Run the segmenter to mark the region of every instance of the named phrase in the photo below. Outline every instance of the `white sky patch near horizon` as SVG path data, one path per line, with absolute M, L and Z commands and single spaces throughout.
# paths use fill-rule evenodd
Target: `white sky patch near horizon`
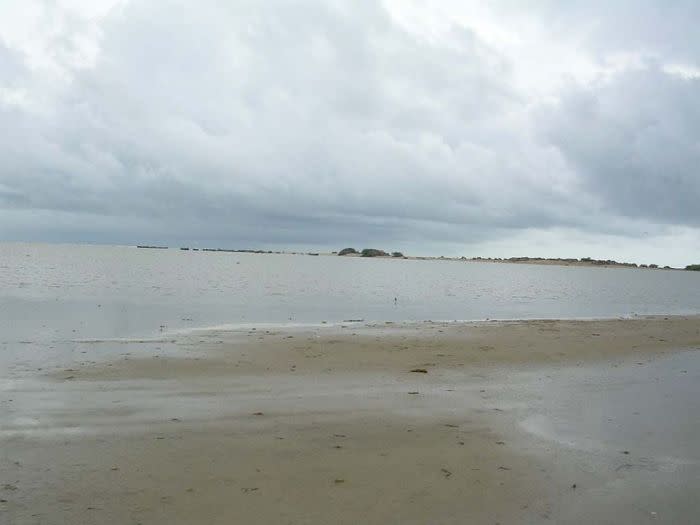
M 561 229 L 526 231 L 506 240 L 489 241 L 471 246 L 468 256 L 477 256 L 499 258 L 505 258 L 522 256 L 537 257 L 553 257 L 579 258 L 587 257 L 603 260 L 612 259 L 618 262 L 631 262 L 639 264 L 654 264 L 682 268 L 689 264 L 688 247 L 700 244 L 700 233 L 697 229 L 685 228 L 675 228 L 665 233 L 643 235 L 635 238 L 618 235 L 587 234 L 574 230 Z

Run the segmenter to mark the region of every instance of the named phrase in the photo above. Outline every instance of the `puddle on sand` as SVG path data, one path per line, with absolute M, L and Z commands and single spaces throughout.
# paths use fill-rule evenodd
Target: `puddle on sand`
M 553 467 L 569 484 L 554 488 L 551 498 L 557 523 L 575 524 L 584 523 L 614 524 L 661 523 L 695 523 L 700 512 L 700 446 L 700 352 L 691 351 L 651 361 L 616 367 L 608 366 L 554 370 L 545 381 L 533 381 L 530 393 L 533 401 L 527 416 L 519 426 L 545 445 L 548 454 L 555 459 Z M 576 490 L 569 488 L 578 481 Z
M 690 351 L 652 361 L 616 367 L 609 366 L 568 369 L 553 372 L 549 381 L 535 386 L 540 405 L 521 424 L 522 428 L 535 435 L 568 447 L 592 451 L 633 451 L 638 455 L 658 457 L 683 463 L 700 463 L 700 449 L 697 445 L 700 434 L 700 352 Z

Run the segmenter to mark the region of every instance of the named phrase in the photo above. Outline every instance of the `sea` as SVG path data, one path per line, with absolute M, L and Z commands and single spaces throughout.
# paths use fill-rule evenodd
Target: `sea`
M 362 320 L 366 322 L 558 318 L 607 318 L 657 314 L 700 314 L 700 272 L 622 268 L 571 267 L 444 260 L 420 260 L 199 251 L 172 249 L 146 249 L 128 246 L 0 243 L 0 344 L 98 338 L 133 338 L 192 329 L 266 324 L 301 325 Z

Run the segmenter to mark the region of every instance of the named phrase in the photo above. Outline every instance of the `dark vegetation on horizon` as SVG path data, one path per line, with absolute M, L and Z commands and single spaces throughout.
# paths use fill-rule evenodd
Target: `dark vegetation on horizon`
M 390 255 L 386 252 L 382 250 L 378 249 L 366 248 L 361 251 L 361 257 L 382 257 Z
M 396 251 L 389 254 L 389 253 L 379 249 L 369 248 L 364 249 L 360 252 L 353 248 L 349 247 L 341 250 L 336 254 L 340 256 L 360 254 L 361 257 L 385 257 L 404 258 L 403 253 Z
M 583 263 L 600 266 L 620 266 L 634 268 L 641 268 L 658 269 L 660 265 L 654 264 L 639 264 L 627 262 L 620 262 L 613 260 L 601 260 L 585 257 L 579 259 L 575 258 L 555 258 L 533 257 L 521 257 L 499 258 L 488 258 L 476 257 L 471 259 L 477 261 L 500 261 L 509 262 L 548 261 L 566 263 Z M 663 269 L 673 269 L 669 266 L 664 266 Z
M 694 271 L 700 271 L 700 264 L 693 264 L 685 267 L 685 270 Z

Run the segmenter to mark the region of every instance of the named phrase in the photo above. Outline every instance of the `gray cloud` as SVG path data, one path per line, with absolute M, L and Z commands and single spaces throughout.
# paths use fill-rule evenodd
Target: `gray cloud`
M 19 43 L 0 34 L 0 126 L 12 130 L 12 139 L 0 142 L 0 237 L 115 242 L 184 240 L 228 244 L 329 246 L 351 242 L 395 243 L 418 251 L 442 247 L 454 250 L 527 231 L 560 228 L 632 238 L 673 226 L 697 228 L 700 186 L 692 168 L 697 165 L 698 107 L 692 70 L 698 60 L 696 38 L 671 35 L 671 28 L 686 28 L 698 18 L 694 4 L 672 9 L 651 1 L 637 8 L 638 17 L 627 21 L 624 40 L 613 29 L 633 8 L 620 3 L 605 17 L 588 4 L 544 4 L 533 16 L 553 30 L 541 37 L 585 42 L 576 56 L 601 72 L 582 78 L 575 69 L 545 74 L 546 88 L 535 93 L 522 87 L 522 57 L 484 36 L 477 26 L 455 17 L 439 35 L 416 33 L 383 4 L 311 1 L 279 2 L 125 2 L 96 20 L 49 12 L 45 21 L 63 20 L 49 41 Z M 501 3 L 493 11 L 507 24 L 524 16 L 517 6 Z M 637 56 L 636 62 L 610 69 L 610 57 L 623 52 Z M 672 64 L 684 66 L 685 75 L 668 73 Z M 658 10 L 665 12 L 661 26 L 652 24 Z
M 700 18 L 700 4 L 693 0 L 678 0 L 671 2 L 656 0 L 618 0 L 614 2 L 608 2 L 604 0 L 575 0 L 566 2 L 566 7 L 556 0 L 547 0 L 539 4 L 542 10 L 537 14 L 546 20 L 552 31 L 573 33 L 586 48 L 597 52 L 601 57 L 612 52 L 625 51 L 635 51 L 667 58 L 671 57 L 677 60 L 697 61 L 700 47 L 700 36 L 696 30 L 697 22 Z
M 545 118 L 547 138 L 559 148 L 583 179 L 589 191 L 598 195 L 610 212 L 672 224 L 700 225 L 700 177 L 696 171 L 700 161 L 700 101 L 697 96 L 700 79 L 685 79 L 671 76 L 652 66 L 648 70 L 625 73 L 599 87 L 573 89 L 565 94 L 560 105 Z

